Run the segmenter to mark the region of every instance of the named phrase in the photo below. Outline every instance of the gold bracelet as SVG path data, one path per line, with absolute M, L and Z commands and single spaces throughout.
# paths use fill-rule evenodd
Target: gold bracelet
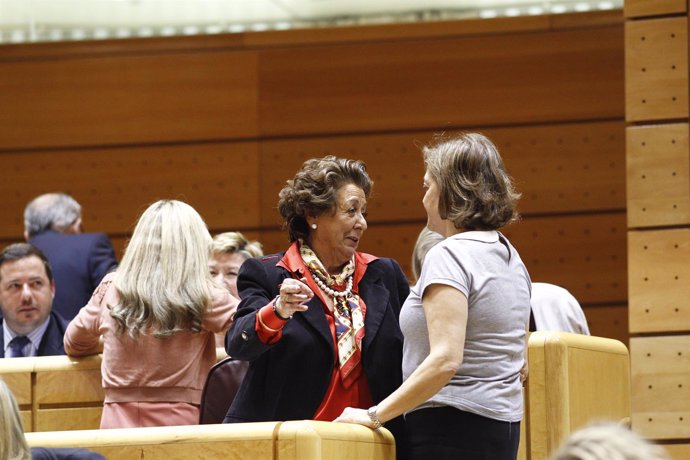
M 377 413 L 377 406 L 371 406 L 367 411 L 367 413 L 371 421 L 374 425 L 374 430 L 377 430 L 383 426 L 383 424 L 379 419 Z

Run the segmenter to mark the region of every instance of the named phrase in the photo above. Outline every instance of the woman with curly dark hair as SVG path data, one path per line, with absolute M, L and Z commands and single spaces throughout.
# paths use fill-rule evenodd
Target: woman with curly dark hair
M 366 211 L 372 184 L 363 162 L 327 156 L 321 159 L 309 159 L 280 192 L 278 208 L 286 226 L 291 244 L 287 252 L 245 261 L 240 270 L 237 284 L 241 299 L 234 323 L 226 338 L 226 351 L 234 358 L 251 362 L 245 379 L 225 418 L 225 422 L 244 422 L 305 419 L 332 421 L 348 406 L 363 408 L 371 407 L 389 395 L 401 383 L 402 337 L 398 322 L 401 305 L 409 293 L 408 283 L 396 261 L 359 252 L 357 248 L 367 228 Z M 405 454 L 402 418 L 398 419 L 388 426 L 396 437 L 399 454 Z

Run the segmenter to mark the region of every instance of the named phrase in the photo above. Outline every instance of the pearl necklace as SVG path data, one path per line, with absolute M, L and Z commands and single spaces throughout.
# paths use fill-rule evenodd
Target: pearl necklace
M 340 297 L 344 298 L 349 297 L 352 291 L 353 285 L 353 277 L 351 274 L 348 278 L 346 287 L 344 291 L 337 291 L 327 286 L 325 282 L 321 279 L 318 273 L 312 271 L 313 278 L 318 287 L 327 294 L 332 297 L 336 299 Z
M 319 273 L 310 270 L 313 278 L 319 288 L 328 295 L 333 298 L 334 307 L 341 316 L 347 318 L 351 317 L 349 309 L 342 300 L 343 300 L 351 295 L 353 284 L 353 276 L 349 275 L 347 282 L 345 291 L 337 291 L 327 286 L 325 282 L 320 278 Z

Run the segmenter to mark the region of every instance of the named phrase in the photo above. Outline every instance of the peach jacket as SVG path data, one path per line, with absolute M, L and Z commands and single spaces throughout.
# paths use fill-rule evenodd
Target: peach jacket
M 117 276 L 117 271 L 106 276 L 94 293 L 87 305 L 82 308 L 65 332 L 64 343 L 67 354 L 71 356 L 81 356 L 93 354 L 99 343 L 99 337 L 103 337 L 103 357 L 101 371 L 106 403 L 131 402 L 182 402 L 199 405 L 202 389 L 209 370 L 216 361 L 214 334 L 226 331 L 231 325 L 238 303 L 227 291 L 214 286 L 210 288 L 213 300 L 203 319 L 201 333 L 179 332 L 167 338 L 157 338 L 151 335 L 141 335 L 135 338 L 116 332 L 115 321 L 109 314 L 108 305 L 115 305 L 119 300 L 117 291 L 112 283 Z

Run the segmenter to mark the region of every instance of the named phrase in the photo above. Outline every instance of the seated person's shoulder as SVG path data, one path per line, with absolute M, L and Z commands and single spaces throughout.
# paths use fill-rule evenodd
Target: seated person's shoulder
M 35 447 L 31 449 L 32 459 L 35 460 L 105 460 L 105 457 L 99 453 L 85 449 L 69 448 L 49 448 Z

